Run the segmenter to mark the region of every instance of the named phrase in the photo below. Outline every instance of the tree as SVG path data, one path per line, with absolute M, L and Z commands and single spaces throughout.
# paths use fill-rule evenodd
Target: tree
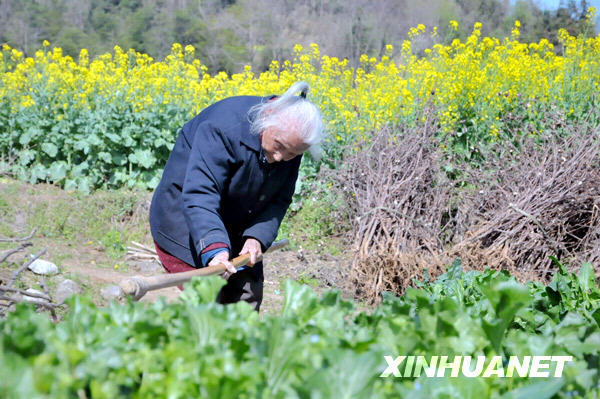
M 147 53 L 156 59 L 162 59 L 170 52 L 172 43 L 191 44 L 196 48 L 196 55 L 213 71 L 237 72 L 246 64 L 251 64 L 256 71 L 266 69 L 272 60 L 282 61 L 291 57 L 294 44 L 308 45 L 318 43 L 323 54 L 349 59 L 351 65 L 358 65 L 361 54 L 376 56 L 383 54 L 386 43 L 400 48 L 411 27 L 423 24 L 430 28 L 438 26 L 438 36 L 435 40 L 449 42 L 457 37 L 463 39 L 471 33 L 474 22 L 482 22 L 484 35 L 509 36 L 516 18 L 521 21 L 521 41 L 537 41 L 544 37 L 557 44 L 557 30 L 563 27 L 576 36 L 590 28 L 585 19 L 589 1 L 562 0 L 558 9 L 543 11 L 531 0 L 470 0 L 347 0 L 0 0 L 0 42 L 6 42 L 30 55 L 42 45 L 43 40 L 48 40 L 54 45 L 62 47 L 66 54 L 76 57 L 81 47 L 87 47 L 91 57 L 109 51 L 116 45 Z M 434 42 L 428 34 L 413 39 L 413 50 L 418 53 Z M 448 28 L 451 19 L 460 23 L 458 31 Z

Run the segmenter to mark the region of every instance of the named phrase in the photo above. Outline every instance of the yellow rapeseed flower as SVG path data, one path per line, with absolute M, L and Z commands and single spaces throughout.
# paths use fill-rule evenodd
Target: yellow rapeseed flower
M 600 87 L 600 37 L 574 37 L 563 29 L 557 34 L 565 53 L 558 55 L 547 38 L 535 43 L 519 43 L 520 22 L 515 21 L 512 38 L 481 37 L 481 23 L 474 24 L 472 34 L 465 40 L 455 39 L 449 45 L 437 44 L 424 50 L 425 58 L 414 54 L 411 40 L 403 41 L 399 54 L 394 54 L 392 45 L 385 46 L 381 58 L 363 54 L 357 67 L 352 67 L 349 61 L 323 55 L 318 45 L 312 44 L 307 48 L 295 45 L 293 58 L 282 62 L 273 61 L 265 72 L 257 73 L 248 66 L 239 73 L 230 75 L 224 72 L 209 75 L 207 66 L 194 57 L 194 47 L 172 44 L 171 53 L 163 60 L 155 60 L 147 55 L 115 46 L 112 53 L 102 54 L 90 62 L 88 50 L 81 49 L 77 63 L 57 48 L 36 51 L 34 57 L 23 57 L 23 53 L 4 44 L 0 56 L 0 101 L 10 106 L 12 118 L 20 112 L 44 112 L 53 126 L 64 120 L 74 111 L 89 115 L 110 105 L 115 112 L 125 109 L 159 115 L 171 115 L 173 108 L 182 109 L 190 118 L 209 104 L 226 97 L 241 94 L 264 95 L 282 92 L 297 80 L 307 80 L 311 86 L 310 97 L 320 108 L 332 132 L 331 141 L 346 143 L 368 139 L 370 132 L 385 123 L 415 114 L 428 102 L 434 103 L 442 133 L 455 131 L 466 115 L 492 138 L 503 131 L 501 115 L 518 106 L 526 97 L 531 104 L 564 104 L 564 112 L 570 114 L 574 99 L 592 97 Z M 165 135 L 174 134 L 178 126 L 164 126 Z M 418 25 L 412 32 L 416 35 L 426 32 L 425 25 Z M 450 28 L 457 31 L 459 22 L 449 21 Z

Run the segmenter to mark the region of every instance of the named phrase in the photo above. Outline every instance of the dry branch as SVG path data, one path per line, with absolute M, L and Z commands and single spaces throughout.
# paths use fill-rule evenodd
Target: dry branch
M 479 189 L 463 195 L 459 218 L 462 224 L 467 225 L 466 239 L 456 244 L 453 253 L 473 262 L 480 261 L 482 251 L 489 254 L 505 251 L 506 257 L 491 259 L 490 266 L 523 272 L 543 280 L 550 278 L 549 272 L 553 267 L 549 256 L 553 255 L 576 264 L 582 261 L 589 261 L 597 265 L 600 260 L 600 220 L 597 209 L 600 205 L 598 154 L 600 150 L 598 131 L 572 132 L 567 137 L 554 136 L 534 139 L 522 138 L 512 146 L 507 141 L 494 150 L 497 155 L 488 157 L 480 168 L 468 170 L 466 183 Z
M 155 250 L 145 245 L 132 241 L 132 246 L 127 246 L 126 260 L 152 260 L 156 261 L 160 263 L 159 258 Z
M 46 252 L 47 248 L 44 248 L 29 261 L 20 267 L 12 274 L 10 279 L 7 284 L 8 287 L 12 287 L 12 286 L 17 278 L 21 272 L 28 268 L 32 263 L 40 257 Z
M 330 176 L 337 182 L 336 187 L 345 196 L 352 222 L 352 238 L 356 254 L 350 272 L 349 280 L 355 293 L 360 297 L 376 301 L 383 290 L 401 293 L 413 278 L 422 279 L 424 269 L 433 277 L 441 273 L 454 258 L 461 257 L 464 267 L 479 269 L 486 267 L 508 270 L 522 280 L 547 280 L 553 267 L 549 256 L 553 255 L 576 266 L 583 261 L 590 261 L 600 270 L 600 138 L 600 131 L 574 130 L 563 136 L 557 135 L 515 138 L 497 143 L 475 167 L 462 169 L 461 184 L 448 179 L 441 167 L 443 157 L 452 154 L 438 152 L 439 145 L 435 140 L 435 122 L 429 119 L 420 129 L 401 126 L 385 129 L 374 135 L 372 142 L 357 154 L 347 157 L 343 169 Z
M 6 286 L 0 286 L 0 291 L 18 293 L 25 296 L 42 299 L 47 301 L 51 301 L 50 295 L 46 294 L 40 294 L 33 292 L 27 292 L 26 290 L 18 289 Z
M 0 301 L 4 301 L 0 305 L 0 316 L 4 316 L 7 312 L 11 310 L 16 303 L 25 301 L 46 309 L 50 312 L 53 321 L 57 321 L 56 308 L 61 305 L 53 303 L 48 287 L 43 276 L 41 276 L 39 281 L 44 293 L 32 292 L 25 290 L 12 287 L 23 271 L 27 269 L 30 265 L 46 253 L 47 248 L 44 248 L 12 273 L 6 285 L 0 285 Z M 0 257 L 0 263 L 5 261 L 11 255 L 33 245 L 31 242 L 23 242 L 32 238 L 37 230 L 37 226 L 27 237 L 19 238 L 4 238 L 0 240 L 2 242 L 22 242 L 18 247 L 4 252 Z M 8 293 L 19 294 L 7 296 Z
M 50 294 L 50 292 L 45 280 L 44 276 L 40 276 L 39 283 L 46 296 L 47 296 L 50 303 L 53 303 L 52 298 Z M 49 308 L 51 314 L 52 320 L 56 322 L 58 320 L 54 307 L 53 308 Z
M 0 263 L 4 262 L 5 261 L 12 255 L 19 252 L 28 247 L 34 245 L 30 242 L 26 242 L 21 244 L 20 243 L 19 247 L 5 251 L 0 256 Z
M 32 231 L 28 236 L 21 238 L 0 238 L 0 242 L 18 242 L 27 241 L 31 239 L 34 235 L 38 228 L 39 227 L 37 227 L 32 230 Z
M 156 251 L 154 249 L 147 246 L 143 244 L 132 241 L 131 243 L 136 247 L 141 250 L 149 253 L 150 254 L 156 255 Z
M 428 116 L 428 122 L 420 129 L 400 126 L 393 130 L 387 127 L 374 136 L 373 141 L 356 155 L 348 157 L 345 161 L 345 168 L 332 177 L 336 179 L 338 188 L 343 192 L 354 214 L 352 232 L 357 254 L 351 267 L 350 280 L 360 296 L 375 300 L 380 292 L 385 290 L 400 291 L 413 279 L 422 277 L 422 269 L 419 265 L 443 262 L 440 255 L 448 239 L 438 234 L 448 213 L 449 193 L 449 184 L 439 165 L 441 157 L 434 142 L 435 120 Z

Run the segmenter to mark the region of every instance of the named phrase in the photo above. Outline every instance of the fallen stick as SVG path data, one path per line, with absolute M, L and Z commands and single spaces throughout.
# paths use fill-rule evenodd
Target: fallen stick
M 40 276 L 39 283 L 45 294 L 49 298 L 49 302 L 52 303 L 52 300 L 49 289 L 46 283 L 44 276 Z M 53 320 L 55 323 L 58 319 L 55 311 L 54 308 L 50 308 L 50 312 Z
M 149 291 L 180 285 L 190 280 L 194 277 L 221 274 L 226 271 L 226 265 L 219 264 L 181 273 L 166 274 L 147 277 L 140 276 L 136 276 L 123 280 L 119 285 L 124 294 L 130 296 L 136 301 L 140 299 Z M 235 258 L 230 262 L 237 268 L 248 265 L 250 259 L 250 255 L 246 254 Z M 290 241 L 283 239 L 272 244 L 265 253 L 280 249 L 288 245 Z M 256 262 L 263 260 L 261 255 Z
M 136 247 L 152 254 L 156 254 L 156 251 L 153 249 L 143 244 L 132 241 L 131 243 Z
M 129 251 L 128 252 L 144 254 L 149 255 L 156 255 L 156 252 L 151 252 L 144 249 L 133 247 L 128 246 L 128 247 L 125 248 Z
M 158 255 L 143 254 L 135 253 L 128 252 L 126 255 L 126 258 L 132 259 L 136 258 L 143 259 L 159 259 Z
M 8 257 L 28 247 L 34 245 L 30 242 L 26 242 L 21 244 L 20 243 L 19 247 L 5 251 L 0 256 L 0 263 L 4 262 Z
M 45 299 L 43 300 L 51 301 L 50 295 L 38 293 L 32 292 L 28 292 L 25 290 L 4 286 L 0 286 L 0 291 L 18 293 L 22 295 L 34 298 Z
M 32 231 L 28 236 L 21 238 L 3 238 L 5 237 L 0 238 L 0 242 L 16 242 L 27 241 L 31 239 L 37 230 L 39 228 L 37 227 L 32 230 Z

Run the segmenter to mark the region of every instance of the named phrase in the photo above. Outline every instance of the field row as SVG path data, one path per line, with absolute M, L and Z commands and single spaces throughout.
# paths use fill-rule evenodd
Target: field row
M 194 280 L 182 294 L 178 303 L 168 305 L 162 301 L 150 305 L 138 303 L 113 304 L 108 308 L 98 308 L 82 297 L 72 298 L 69 303 L 71 309 L 62 322 L 54 324 L 28 306 L 21 305 L 4 320 L 0 320 L 0 396 L 7 398 L 27 397 L 150 398 L 158 397 L 263 398 L 485 398 L 596 398 L 600 390 L 598 368 L 600 341 L 600 292 L 589 264 L 584 264 L 577 275 L 568 272 L 560 265 L 552 283 L 547 286 L 535 283 L 521 285 L 505 272 L 464 272 L 456 261 L 437 281 L 408 289 L 405 296 L 384 295 L 384 302 L 369 314 L 356 312 L 352 303 L 342 300 L 337 292 L 327 292 L 319 299 L 308 287 L 287 281 L 285 288 L 285 301 L 281 315 L 260 317 L 244 302 L 222 307 L 212 301 L 224 281 L 216 277 Z M 508 360 L 512 356 L 571 356 L 562 371 L 556 371 L 556 361 L 545 372 L 563 377 L 529 379 L 515 374 L 510 378 L 502 378 L 499 370 L 507 364 L 497 364 L 491 377 L 458 377 L 428 378 L 426 373 L 409 372 L 406 376 L 379 378 L 386 368 L 385 355 L 394 358 L 402 355 L 427 356 L 483 356 Z

